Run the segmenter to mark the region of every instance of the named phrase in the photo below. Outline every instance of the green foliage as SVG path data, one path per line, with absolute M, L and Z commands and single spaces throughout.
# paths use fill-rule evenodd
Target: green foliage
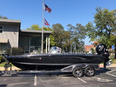
M 68 52 L 72 51 L 70 50 L 75 51 L 76 50 L 75 46 L 76 47 L 79 49 L 80 47 L 80 51 L 84 50 L 84 44 L 83 39 L 84 39 L 86 35 L 86 31 L 85 27 L 80 24 L 76 24 L 76 27 L 75 27 L 70 24 L 67 25 L 68 29 L 68 31 L 65 31 L 63 26 L 62 25 L 58 23 L 59 24 L 55 24 L 52 26 L 53 30 L 52 34 L 54 38 L 54 42 L 56 43 L 56 46 L 58 46 L 64 50 Z
M 83 39 L 84 39 L 86 34 L 86 30 L 85 27 L 80 24 L 76 24 L 76 25 L 75 27 L 70 24 L 67 25 L 68 29 L 68 31 L 65 31 L 63 26 L 61 24 L 57 23 L 58 24 L 54 24 L 52 25 L 52 29 L 50 28 L 44 27 L 44 31 L 52 31 L 52 34 L 50 36 L 50 45 L 53 46 L 59 46 L 59 47 L 64 49 L 66 52 L 66 49 L 69 53 L 70 49 L 74 50 L 72 51 L 76 50 L 75 47 L 80 48 L 82 51 L 84 48 L 84 44 Z M 43 29 L 38 26 L 40 25 L 34 24 L 36 25 L 32 25 L 29 29 L 28 27 L 27 30 L 41 30 Z M 45 40 L 44 43 L 46 42 Z
M 116 30 L 116 26 L 115 22 L 116 18 L 116 10 L 109 11 L 108 9 L 101 9 L 100 7 L 98 8 L 97 6 L 96 11 L 97 12 L 94 16 L 95 21 L 94 19 L 95 27 L 92 22 L 88 22 L 88 24 L 86 24 L 87 34 L 89 37 L 90 39 L 91 37 L 91 41 L 95 41 L 95 40 L 99 42 L 99 43 L 103 43 L 107 45 L 109 48 L 111 46 L 111 42 L 110 41 L 111 37 L 110 37 L 112 33 Z
M 92 51 L 92 54 L 95 54 L 95 50 L 93 48 L 89 49 Z
M 101 8 L 96 8 L 97 13 L 95 14 L 94 18 L 95 18 L 94 22 L 96 25 L 96 30 L 97 30 L 96 34 L 100 36 L 103 35 L 108 37 L 106 38 L 110 38 L 111 31 L 112 33 L 115 29 L 114 28 L 114 22 L 116 18 L 115 19 L 114 12 L 112 11 L 107 10 L 109 9 L 105 9 L 101 10 Z
M 67 31 L 64 31 L 63 44 L 63 48 L 61 48 L 68 52 L 70 51 L 71 43 L 72 43 L 71 38 L 71 34 L 70 36 L 71 33 Z
M 52 34 L 55 39 L 56 45 L 60 47 L 61 48 L 62 48 L 62 44 L 64 37 L 64 28 L 61 24 L 57 23 L 58 24 L 53 24 L 52 26 L 53 30 Z
M 84 26 L 80 24 L 77 23 L 74 31 L 74 34 L 77 38 L 78 36 L 79 41 L 80 40 L 87 38 L 85 37 L 86 35 L 86 30 Z
M 54 39 L 53 35 L 50 35 L 50 45 L 52 46 L 56 46 L 55 37 Z
M 19 47 L 19 48 L 12 47 L 14 48 L 10 48 L 6 50 L 7 55 L 8 54 L 15 55 L 20 55 L 24 54 L 23 51 L 23 49 Z
M 0 54 L 0 64 L 2 61 L 2 56 Z
M 2 56 L 1 54 L 0 56 L 0 63 L 4 62 L 5 61 Z
M 38 24 L 34 24 L 30 26 L 30 28 L 25 29 L 28 30 L 37 30 L 42 31 L 42 30 L 41 26 L 40 28 Z M 49 28 L 45 27 L 42 29 L 45 31 L 52 31 L 52 29 L 48 27 Z
M 94 27 L 92 22 L 88 22 L 88 24 L 86 24 L 87 34 L 88 37 L 89 35 L 90 40 L 93 41 L 95 40 L 97 36 L 96 33 L 95 27 Z
M 9 19 L 6 17 L 4 17 L 0 15 L 0 19 Z
M 83 38 L 84 40 L 86 35 L 86 31 L 85 27 L 80 24 L 79 25 L 77 22 L 76 27 L 71 25 L 72 24 L 69 24 L 67 25 L 68 29 L 67 35 L 69 36 L 66 36 L 68 41 L 70 42 L 68 43 L 64 43 L 67 44 L 68 44 L 68 48 L 70 49 L 74 49 L 72 50 L 77 49 L 80 51 L 83 51 L 84 49 L 84 45 Z M 66 46 L 65 44 L 64 48 Z M 76 49 L 75 47 L 76 45 Z
M 25 29 L 27 30 L 40 30 L 42 29 L 38 26 L 40 25 L 34 24 L 31 26 L 30 27 L 30 28 Z
M 116 41 L 116 35 L 111 34 L 110 37 L 111 37 L 109 41 L 109 42 L 111 45 L 115 45 Z
M 48 27 L 49 28 L 45 27 L 44 28 L 43 27 L 44 31 L 52 31 L 52 29 Z M 42 30 L 42 29 L 41 28 L 41 30 Z
M 56 46 L 55 38 L 52 36 L 54 35 L 50 35 L 50 45 L 52 46 Z M 47 39 L 47 43 L 48 45 L 49 36 Z M 46 39 L 44 42 L 45 45 L 46 41 Z

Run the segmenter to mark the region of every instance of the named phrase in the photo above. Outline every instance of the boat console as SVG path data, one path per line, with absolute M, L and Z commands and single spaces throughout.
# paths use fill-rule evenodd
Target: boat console
M 54 46 L 53 48 L 52 46 L 49 52 L 49 53 L 54 54 L 62 53 L 61 52 L 61 48 Z

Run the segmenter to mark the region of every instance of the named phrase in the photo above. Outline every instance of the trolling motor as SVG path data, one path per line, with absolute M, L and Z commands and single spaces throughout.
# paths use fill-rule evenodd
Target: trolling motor
M 96 48 L 96 53 L 97 51 L 98 55 L 100 55 L 104 57 L 105 57 L 104 64 L 104 68 L 106 68 L 106 65 L 110 65 L 111 64 L 111 60 L 109 58 L 110 54 L 109 56 L 109 52 L 106 45 L 104 44 L 99 44 Z

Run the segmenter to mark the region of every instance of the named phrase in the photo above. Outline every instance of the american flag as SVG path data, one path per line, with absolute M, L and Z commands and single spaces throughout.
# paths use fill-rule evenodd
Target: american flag
M 46 20 L 45 18 L 45 23 L 44 21 L 45 25 L 50 26 L 48 22 Z
M 50 13 L 51 13 L 51 8 L 49 8 L 45 3 L 45 9 L 44 7 L 45 11 L 46 11 Z

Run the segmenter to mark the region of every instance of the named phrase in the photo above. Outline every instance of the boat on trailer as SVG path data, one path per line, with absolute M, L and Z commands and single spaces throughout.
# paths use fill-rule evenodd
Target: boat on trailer
M 81 70 L 82 71 L 81 74 L 84 67 L 85 74 L 86 72 L 87 74 L 87 70 L 92 71 L 93 71 L 97 68 L 98 70 L 98 66 L 95 65 L 98 65 L 100 63 L 107 62 L 109 60 L 108 56 L 109 58 L 109 53 L 108 53 L 106 45 L 102 44 L 99 44 L 96 48 L 96 50 L 97 54 L 78 54 L 72 53 L 74 54 L 68 53 L 60 53 L 60 49 L 57 47 L 53 47 L 49 53 L 45 54 L 27 54 L 21 55 L 9 56 L 5 56 L 6 59 L 10 62 L 17 67 L 22 69 L 23 70 L 54 70 L 61 69 L 62 71 L 65 70 L 72 71 L 74 76 L 80 76 L 77 73 L 78 70 Z M 88 70 L 90 69 L 91 69 L 91 70 Z M 88 67 L 89 65 L 89 68 Z M 77 74 L 74 74 L 75 73 Z

